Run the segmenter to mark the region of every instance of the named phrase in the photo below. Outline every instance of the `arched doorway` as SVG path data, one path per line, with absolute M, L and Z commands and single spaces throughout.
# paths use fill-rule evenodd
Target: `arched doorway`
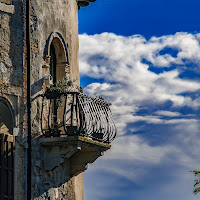
M 53 83 L 54 83 L 58 80 L 62 80 L 64 77 L 68 76 L 66 69 L 69 67 L 68 56 L 66 52 L 66 46 L 61 39 L 61 38 L 58 37 L 58 34 L 56 38 L 56 35 L 52 40 L 50 44 L 49 52 L 50 58 L 50 75 L 51 75 L 53 79 Z
M 54 83 L 55 83 L 57 79 L 56 76 L 56 70 L 57 72 L 56 67 L 56 59 L 57 61 L 56 56 L 55 49 L 53 43 L 52 43 L 50 47 L 50 74 L 52 78 L 53 82 Z
M 0 98 L 0 156 L 0 199 L 5 200 L 9 200 L 14 199 L 14 144 L 15 140 L 13 134 L 12 136 L 13 131 L 14 123 L 12 110 L 9 104 L 6 100 Z
M 48 51 L 49 57 L 50 55 L 49 72 L 50 74 L 54 83 L 65 78 L 68 78 L 69 81 L 69 66 L 67 50 L 66 46 L 63 39 L 62 38 L 58 33 L 54 33 L 50 38 Z M 52 115 L 51 116 L 51 125 L 54 129 L 55 131 L 50 135 L 55 136 L 59 136 L 62 131 L 63 127 L 61 129 L 60 125 L 62 124 L 63 118 L 63 111 L 64 107 L 61 105 L 58 106 L 58 101 L 60 100 L 52 99 L 50 102 Z

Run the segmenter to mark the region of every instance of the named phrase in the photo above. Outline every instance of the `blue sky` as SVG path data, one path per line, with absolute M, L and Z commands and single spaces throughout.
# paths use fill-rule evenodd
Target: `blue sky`
M 187 1 L 157 0 L 150 1 L 144 0 L 98 0 L 85 8 L 81 8 L 79 12 L 80 56 L 79 54 L 81 83 L 86 93 L 93 94 L 101 94 L 113 104 L 112 109 L 118 130 L 118 136 L 112 144 L 111 150 L 107 151 L 104 156 L 95 161 L 84 174 L 85 194 L 85 200 L 147 200 L 175 200 L 195 200 L 200 197 L 192 194 L 194 176 L 188 171 L 200 168 L 199 148 L 200 144 L 200 125 L 199 121 L 200 93 L 200 14 L 199 10 L 200 2 L 196 0 Z
M 159 36 L 169 34 L 173 34 L 177 32 L 183 31 L 188 32 L 197 32 L 200 28 L 199 20 L 200 16 L 199 8 L 200 6 L 200 1 L 196 0 L 150 0 L 152 1 L 142 0 L 97 0 L 96 2 L 87 7 L 80 10 L 79 13 L 79 33 L 95 34 L 99 34 L 103 32 L 113 32 L 118 35 L 129 36 L 135 34 L 140 34 L 146 37 L 151 37 L 152 35 Z

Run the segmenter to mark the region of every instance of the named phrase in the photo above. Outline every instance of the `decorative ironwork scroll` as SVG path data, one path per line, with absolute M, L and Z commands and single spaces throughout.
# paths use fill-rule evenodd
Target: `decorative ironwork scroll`
M 67 93 L 60 94 L 44 95 L 43 98 L 41 118 L 41 125 L 42 131 L 45 136 L 59 136 L 65 134 L 69 136 L 76 136 L 80 135 L 95 140 L 105 143 L 109 143 L 115 139 L 116 135 L 116 128 L 110 108 L 111 104 L 104 100 L 97 98 L 92 97 L 81 93 L 75 92 L 65 92 Z

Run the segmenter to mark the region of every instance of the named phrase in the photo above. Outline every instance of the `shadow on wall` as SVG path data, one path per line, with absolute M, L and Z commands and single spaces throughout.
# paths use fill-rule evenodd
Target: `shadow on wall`
M 23 77 L 23 32 L 23 24 L 22 20 L 23 12 L 22 7 L 23 9 L 23 2 L 21 1 L 14 1 L 12 2 L 15 7 L 15 11 L 14 14 L 11 14 L 10 27 L 10 42 L 9 57 L 12 62 L 12 66 L 9 67 L 11 68 L 10 70 L 11 72 L 9 81 L 12 82 L 13 85 L 21 86 L 23 81 L 22 77 Z

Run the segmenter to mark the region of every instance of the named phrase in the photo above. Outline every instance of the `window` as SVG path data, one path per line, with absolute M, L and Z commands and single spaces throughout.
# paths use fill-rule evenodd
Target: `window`
M 13 120 L 10 109 L 9 108 L 4 102 L 0 100 L 0 200 L 10 200 L 14 199 L 14 143 L 15 139 L 13 135 L 12 136 L 13 124 Z
M 10 200 L 14 199 L 14 136 L 11 135 L 6 133 L 0 133 L 0 150 L 1 154 L 0 161 L 0 199 L 3 200 Z M 4 129 L 6 130 L 6 126 Z

